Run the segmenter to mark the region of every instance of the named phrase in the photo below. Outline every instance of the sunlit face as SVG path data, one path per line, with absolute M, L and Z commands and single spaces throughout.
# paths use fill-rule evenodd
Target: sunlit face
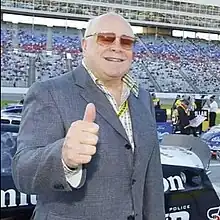
M 129 25 L 123 20 L 117 16 L 105 16 L 100 19 L 95 27 L 83 42 L 83 51 L 85 59 L 87 63 L 93 72 L 99 77 L 104 78 L 108 80 L 112 78 L 120 78 L 126 74 L 130 69 L 133 57 L 133 51 L 134 35 Z

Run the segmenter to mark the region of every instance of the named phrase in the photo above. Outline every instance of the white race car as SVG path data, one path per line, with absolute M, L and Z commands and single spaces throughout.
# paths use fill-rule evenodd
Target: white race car
M 210 181 L 207 173 L 210 159 L 210 151 L 208 146 L 199 139 L 193 139 L 193 137 L 184 137 L 176 135 L 166 135 L 163 139 L 160 147 L 163 172 L 163 176 L 165 203 L 166 215 L 164 219 L 167 220 L 219 220 L 220 216 L 220 201 Z M 8 124 L 1 124 L 1 208 L 1 219 L 8 218 L 15 220 L 29 220 L 37 200 L 35 195 L 28 195 L 18 192 L 14 185 L 11 174 L 11 162 L 17 146 L 16 140 L 19 127 L 18 125 Z

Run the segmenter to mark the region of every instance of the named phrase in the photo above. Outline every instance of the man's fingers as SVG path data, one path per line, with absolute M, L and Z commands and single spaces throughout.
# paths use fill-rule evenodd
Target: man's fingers
M 89 122 L 87 126 L 86 124 L 82 126 L 82 131 L 85 132 L 91 133 L 97 135 L 98 135 L 99 130 L 99 126 L 97 124 L 93 123 L 92 124 L 90 123 Z M 84 123 L 86 123 L 85 121 Z
M 96 146 L 95 145 L 97 144 L 98 140 L 98 136 L 89 132 L 83 132 L 83 134 L 80 138 L 79 140 L 81 144 L 90 145 Z
M 76 163 L 79 164 L 86 164 L 90 162 L 92 158 L 92 156 L 88 155 L 78 155 L 76 159 L 75 160 Z
M 96 152 L 96 147 L 92 145 L 88 145 L 84 144 L 86 145 L 80 145 L 79 154 L 80 155 L 90 155 L 91 156 L 95 154 Z
M 94 104 L 93 103 L 89 103 L 86 107 L 84 115 L 83 121 L 92 122 L 94 122 L 96 117 L 96 109 Z
M 62 155 L 65 162 L 71 167 L 71 165 L 80 164 L 86 164 L 90 162 L 92 158 L 92 157 L 96 152 L 96 145 L 98 141 L 98 136 L 99 126 L 95 123 L 94 122 L 96 118 L 96 109 L 94 104 L 90 103 L 86 106 L 86 108 L 84 114 L 83 120 L 79 120 L 72 123 L 70 128 L 65 139 L 66 140 L 63 148 Z

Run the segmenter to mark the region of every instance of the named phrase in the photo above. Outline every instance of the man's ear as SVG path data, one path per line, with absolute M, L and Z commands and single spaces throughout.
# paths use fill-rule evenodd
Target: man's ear
M 136 58 L 135 57 L 135 52 L 133 50 L 132 55 L 132 59 Z
M 82 48 L 82 52 L 85 52 L 87 47 L 87 41 L 84 39 L 83 38 L 81 42 Z

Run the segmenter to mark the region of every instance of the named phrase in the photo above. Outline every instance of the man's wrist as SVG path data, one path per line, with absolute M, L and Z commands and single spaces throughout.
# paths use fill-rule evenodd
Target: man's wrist
M 64 160 L 62 158 L 62 164 L 63 162 L 64 169 L 70 172 L 71 171 L 76 171 L 78 168 L 78 166 L 70 167 L 66 164 Z

